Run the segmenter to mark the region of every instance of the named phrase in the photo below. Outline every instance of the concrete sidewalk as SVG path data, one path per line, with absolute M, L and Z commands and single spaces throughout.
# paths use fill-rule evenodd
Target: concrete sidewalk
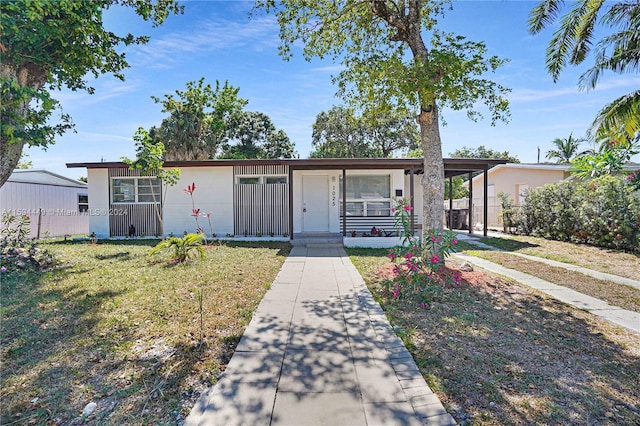
M 455 254 L 454 256 L 491 272 L 514 279 L 523 284 L 547 294 L 561 301 L 577 308 L 590 312 L 611 322 L 622 326 L 640 334 L 640 313 L 626 310 L 616 306 L 610 305 L 606 302 L 581 293 L 569 288 L 554 284 L 531 275 L 512 269 L 507 268 L 493 262 L 478 257 L 460 254 Z
M 413 359 L 393 330 L 380 307 L 373 299 L 362 278 L 340 247 L 293 247 L 290 255 L 256 311 L 223 375 L 217 384 L 202 394 L 186 420 L 186 425 L 450 425 L 456 424 L 423 379 Z
M 464 234 L 457 234 L 458 239 L 475 245 L 480 248 L 493 251 L 500 251 L 531 260 L 547 264 L 551 266 L 558 267 L 581 273 L 598 279 L 605 280 L 640 289 L 640 281 L 607 273 L 601 272 L 571 264 L 566 263 L 531 255 L 503 250 L 490 245 L 485 244 L 478 240 L 478 237 L 474 237 Z M 509 238 L 504 236 L 503 236 L 500 238 Z

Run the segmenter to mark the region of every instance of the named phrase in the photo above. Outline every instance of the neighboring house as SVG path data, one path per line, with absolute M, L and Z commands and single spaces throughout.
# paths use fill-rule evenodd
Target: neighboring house
M 488 170 L 488 187 L 487 191 L 488 209 L 488 227 L 502 229 L 501 203 L 497 195 L 502 192 L 508 194 L 515 206 L 521 205 L 524 200 L 526 189 L 540 187 L 548 184 L 560 182 L 570 176 L 568 164 L 544 164 L 509 163 L 496 166 Z M 472 225 L 480 224 L 484 225 L 482 214 L 484 193 L 484 175 L 479 175 L 473 178 L 473 192 L 472 197 L 473 207 Z M 468 187 L 468 181 L 463 185 Z M 466 199 L 463 203 L 467 203 Z
M 7 181 L 0 189 L 0 209 L 2 213 L 9 212 L 15 215 L 26 215 L 30 217 L 31 227 L 29 237 L 42 238 L 50 236 L 59 237 L 67 235 L 88 234 L 89 230 L 89 212 L 88 187 L 86 183 L 62 176 L 46 170 L 26 169 L 20 169 L 13 172 Z
M 197 230 L 191 209 L 199 209 L 200 213 L 211 213 L 213 231 L 219 237 L 232 236 L 236 237 L 261 235 L 294 238 L 306 234 L 319 235 L 323 234 L 350 235 L 353 230 L 360 234 L 368 232 L 373 226 L 391 231 L 393 227 L 392 207 L 394 198 L 411 197 L 414 202 L 414 224 L 419 228 L 422 220 L 422 189 L 419 177 L 422 173 L 423 159 L 277 159 L 273 160 L 218 160 L 165 162 L 165 168 L 181 168 L 180 182 L 175 186 L 166 188 L 166 200 L 162 214 L 165 234 L 179 235 Z M 119 162 L 102 162 L 98 163 L 69 163 L 67 167 L 86 167 L 88 171 L 90 210 L 101 214 L 92 214 L 90 218 L 90 230 L 100 238 L 126 236 L 131 225 L 136 229 L 136 235 L 159 235 L 160 227 L 156 217 L 151 187 L 158 193 L 161 185 L 153 179 L 139 176 L 137 171 L 128 169 L 127 165 Z M 445 175 L 450 176 L 486 170 L 490 165 L 503 164 L 504 160 L 444 159 Z M 183 191 L 193 182 L 196 187 L 192 198 Z M 206 233 L 210 233 L 206 218 L 200 217 L 200 225 Z

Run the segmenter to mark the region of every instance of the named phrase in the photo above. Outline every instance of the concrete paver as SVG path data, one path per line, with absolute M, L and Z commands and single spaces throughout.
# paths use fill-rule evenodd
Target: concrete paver
M 507 252 L 513 255 L 554 266 L 581 273 L 598 279 L 610 281 L 620 284 L 640 289 L 640 281 L 633 279 L 594 270 L 571 264 L 522 253 L 512 252 Z M 458 239 L 488 250 L 497 251 L 505 251 L 478 241 L 477 237 L 473 237 L 466 234 L 457 234 Z M 501 238 L 510 238 L 502 234 L 493 234 L 489 236 Z
M 201 396 L 186 420 L 186 425 L 352 425 L 451 425 L 455 422 L 422 377 L 413 359 L 393 330 L 380 306 L 373 298 L 361 277 L 341 247 L 309 247 L 295 246 L 257 309 L 220 381 Z
M 640 334 L 640 313 L 634 312 L 610 305 L 606 302 L 565 287 L 554 284 L 533 276 L 516 270 L 510 269 L 484 259 L 472 256 L 459 254 L 455 254 L 455 256 L 484 269 L 516 280 L 528 286 L 536 289 L 570 305 L 597 315 L 613 323 L 620 325 Z

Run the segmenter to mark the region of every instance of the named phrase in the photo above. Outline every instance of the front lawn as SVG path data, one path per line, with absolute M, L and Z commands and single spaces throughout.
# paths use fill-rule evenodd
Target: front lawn
M 605 301 L 614 306 L 640 313 L 640 289 L 610 281 L 598 279 L 594 277 L 560 267 L 551 266 L 544 263 L 503 252 L 485 251 L 477 251 L 473 250 L 464 252 L 473 256 L 477 256 L 499 264 L 507 268 L 514 269 L 529 274 L 558 285 L 573 289 L 579 292 Z
M 510 235 L 502 238 L 493 237 L 480 239 L 482 242 L 510 252 L 517 252 L 550 259 L 628 278 L 640 281 L 640 254 L 629 253 L 586 245 L 545 239 L 540 237 L 524 236 L 514 236 Z
M 424 377 L 450 412 L 460 424 L 489 425 L 570 424 L 640 424 L 640 339 L 638 335 L 580 310 L 575 309 L 519 284 L 479 271 L 461 272 L 463 280 L 459 287 L 446 287 L 426 310 L 407 300 L 391 302 L 380 295 L 390 271 L 385 250 L 349 249 L 348 253 L 374 295 L 381 303 L 392 323 L 414 357 Z M 447 264 L 452 269 L 457 269 L 459 265 L 454 259 Z
M 95 245 L 60 241 L 42 245 L 64 258 L 64 267 L 48 272 L 2 274 L 1 313 L 2 381 L 0 391 L 2 424 L 74 424 L 82 422 L 82 411 L 88 403 L 95 402 L 98 406 L 86 420 L 94 424 L 175 424 L 185 417 L 202 390 L 214 383 L 228 361 L 254 310 L 280 268 L 290 249 L 288 243 L 231 243 L 207 247 L 205 260 L 175 265 L 158 256 L 146 256 L 155 241 L 128 240 Z

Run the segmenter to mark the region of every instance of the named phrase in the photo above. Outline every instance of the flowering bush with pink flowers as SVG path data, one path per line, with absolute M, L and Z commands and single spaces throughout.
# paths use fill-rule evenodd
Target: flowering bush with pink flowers
M 461 280 L 460 274 L 454 273 L 451 277 L 439 273 L 445 263 L 445 259 L 453 252 L 458 241 L 455 233 L 447 230 L 426 230 L 422 238 L 415 236 L 411 229 L 411 213 L 412 207 L 408 199 L 399 199 L 393 209 L 395 227 L 402 240 L 402 244 L 390 250 L 388 257 L 395 264 L 393 271 L 395 277 L 384 290 L 386 296 L 394 300 L 405 298 L 411 298 L 425 308 L 432 302 L 444 285 L 449 284 L 458 285 Z

